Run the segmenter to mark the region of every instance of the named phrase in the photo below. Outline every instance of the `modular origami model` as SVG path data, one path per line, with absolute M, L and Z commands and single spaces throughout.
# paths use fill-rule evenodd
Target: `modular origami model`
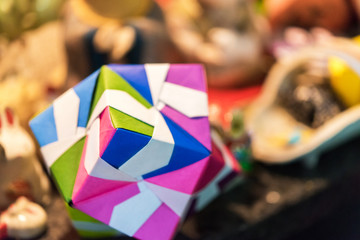
M 201 65 L 145 64 L 147 65 L 114 65 L 104 66 L 54 101 L 51 106 L 32 120 L 30 125 L 40 145 L 42 154 L 61 193 L 69 205 L 127 235 L 142 239 L 170 239 L 174 234 L 180 222 L 190 211 L 200 209 L 236 178 L 234 173 L 239 172 L 239 167 L 234 159 L 218 139 L 212 155 L 212 147 L 208 117 L 208 106 L 204 71 Z

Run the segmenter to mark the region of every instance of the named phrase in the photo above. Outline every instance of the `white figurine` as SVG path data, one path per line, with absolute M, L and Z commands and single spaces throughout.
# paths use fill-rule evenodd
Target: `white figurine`
M 50 186 L 47 178 L 43 171 L 39 162 L 36 158 L 35 151 L 35 146 L 30 136 L 19 124 L 18 119 L 10 108 L 4 108 L 0 113 L 0 180 L 0 209 L 7 207 L 20 196 L 25 196 L 39 203 L 47 203 L 49 200 L 49 196 Z
M 35 154 L 35 146 L 31 138 L 24 129 L 20 127 L 18 119 L 17 119 L 10 108 L 5 108 L 0 115 L 0 143 L 5 150 L 6 148 L 5 154 L 6 158 L 10 161 L 20 157 L 27 157 L 31 156 Z
M 27 239 L 32 238 L 39 236 L 43 232 L 44 232 L 46 227 L 47 215 L 45 211 L 41 206 L 30 201 L 24 197 L 21 197 L 5 211 L 0 215 L 0 239 L 3 237 L 7 237 Z

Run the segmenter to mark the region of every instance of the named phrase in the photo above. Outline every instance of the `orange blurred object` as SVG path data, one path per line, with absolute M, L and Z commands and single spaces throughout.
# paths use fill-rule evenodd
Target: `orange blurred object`
M 269 17 L 272 27 L 277 30 L 281 29 L 288 26 L 296 26 L 305 28 L 322 27 L 334 32 L 341 32 L 349 26 L 352 16 L 352 9 L 350 9 L 349 3 L 344 0 L 300 0 L 265 0 L 265 7 Z
M 161 8 L 165 9 L 167 6 L 172 0 L 155 0 L 155 1 Z
M 97 27 L 110 22 L 115 23 L 113 24 L 121 23 L 125 20 L 137 17 L 146 15 L 152 6 L 153 2 L 150 0 L 104 0 L 100 1 L 96 0 L 73 0 L 69 2 L 72 4 L 73 9 L 80 18 L 87 23 Z

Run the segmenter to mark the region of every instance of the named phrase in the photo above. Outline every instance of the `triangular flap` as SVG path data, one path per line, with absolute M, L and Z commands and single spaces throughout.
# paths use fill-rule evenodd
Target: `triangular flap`
M 133 236 L 139 239 L 158 240 L 165 240 L 172 239 L 174 236 L 178 227 L 180 220 L 179 216 L 175 213 L 167 206 L 163 203 L 151 216 L 140 228 Z
M 124 65 L 110 64 L 109 67 L 111 69 L 115 72 L 121 76 L 133 87 L 151 104 L 153 105 L 150 89 L 144 65 Z
M 91 176 L 87 175 L 82 183 L 81 187 L 73 197 L 73 202 L 75 203 L 83 201 L 94 197 L 99 195 L 106 194 L 112 191 L 124 188 L 129 185 L 131 184 L 135 184 L 137 182 L 118 181 L 103 179 Z
M 100 136 L 100 121 L 101 120 L 97 119 L 89 130 L 87 136 L 87 141 L 85 149 L 84 158 L 84 165 L 86 170 L 89 175 L 100 178 L 104 179 L 122 181 L 133 181 L 136 180 L 132 177 L 115 168 L 105 161 L 100 158 L 100 147 L 99 149 L 100 143 L 99 144 Z
M 75 183 L 76 177 L 80 162 L 85 142 L 85 138 L 83 138 L 80 140 L 71 147 L 62 155 L 54 163 L 50 168 L 50 171 L 58 187 L 60 192 L 64 198 L 66 202 L 70 202 L 72 197 L 73 188 Z
M 170 64 L 145 64 L 144 66 L 146 73 L 151 93 L 152 98 L 152 102 L 155 107 L 158 103 L 159 97 L 164 83 L 166 79 Z
M 196 186 L 195 191 L 196 192 L 200 190 L 210 183 L 217 175 L 222 169 L 225 165 L 225 161 L 224 160 L 220 149 L 219 149 L 213 142 L 212 147 L 213 150 L 205 169 L 204 170 Z
M 147 108 L 151 108 L 151 104 L 137 91 L 125 80 L 123 78 L 106 66 L 103 66 L 100 70 L 100 72 L 93 100 L 92 99 L 92 104 L 90 114 L 90 116 L 101 97 L 105 90 L 109 89 L 125 91 L 126 92 L 140 103 Z
M 40 148 L 41 153 L 44 159 L 46 166 L 50 168 L 56 160 L 58 160 L 60 157 L 62 155 L 71 147 L 82 138 L 85 136 L 84 132 L 78 129 L 78 134 L 70 138 L 68 138 L 51 143 L 44 146 Z
M 84 213 L 83 212 L 69 206 L 69 204 L 65 203 L 65 206 L 68 213 L 72 221 L 77 221 L 93 223 L 101 223 L 101 222 Z
M 29 125 L 37 140 L 41 148 L 42 147 L 46 145 L 57 141 L 58 140 L 56 127 L 54 114 L 54 110 L 53 105 L 51 105 L 44 111 L 31 120 Z
M 165 166 L 168 164 L 171 158 L 173 148 L 173 144 L 161 141 L 155 140 L 157 139 L 152 138 L 146 146 L 139 151 L 132 157 L 122 165 L 119 169 L 120 170 L 132 176 L 137 178 L 143 175 Z
M 195 192 L 196 186 L 200 178 L 203 174 L 210 157 L 208 157 L 195 163 L 177 170 L 166 173 L 160 175 L 145 179 L 145 181 L 153 184 L 184 193 L 188 194 L 192 194 Z
M 199 64 L 172 64 L 169 69 L 166 81 L 172 83 L 186 87 L 205 92 L 207 91 L 206 82 L 205 72 L 203 66 Z
M 96 71 L 86 78 L 73 88 L 77 95 L 79 96 L 80 100 L 79 112 L 78 121 L 78 126 L 81 127 L 86 127 L 89 117 L 90 109 L 97 80 L 99 74 L 99 70 Z
M 81 201 L 112 191 L 116 189 L 119 189 L 130 184 L 134 184 L 136 182 L 127 181 L 111 180 L 90 176 L 86 170 L 84 164 L 85 159 L 86 155 L 87 140 L 86 140 L 78 170 L 72 196 L 72 200 L 74 204 Z M 96 164 L 95 167 L 96 169 Z
M 61 140 L 67 139 L 75 136 L 78 129 L 78 119 L 80 103 L 80 99 L 73 89 L 69 89 L 64 93 L 56 99 L 55 99 L 53 103 L 54 111 L 54 115 L 57 133 L 58 139 Z
M 152 191 L 154 192 L 157 197 L 171 209 L 180 217 L 181 217 L 185 214 L 188 204 L 190 200 L 191 196 L 190 194 L 185 194 L 185 193 L 170 189 L 154 184 L 147 182 L 146 181 L 146 186 Z
M 114 207 L 131 198 L 135 196 L 140 193 L 139 189 L 136 183 L 122 187 L 124 188 L 115 189 L 106 193 L 107 194 L 102 194 L 74 204 L 74 207 L 79 210 L 100 221 L 106 224 L 109 224 L 113 211 Z
M 155 194 L 142 184 L 138 184 L 139 190 L 140 188 L 140 193 L 119 204 L 113 208 L 113 213 L 109 225 L 114 228 L 128 235 L 129 236 L 133 236 L 141 227 L 158 209 L 161 206 L 162 202 L 157 198 Z M 161 221 L 163 222 L 166 217 Z M 162 223 L 159 224 L 162 225 Z
M 120 128 L 135 132 L 137 132 L 148 136 L 152 136 L 154 129 L 154 127 L 135 118 L 118 110 L 111 107 L 109 109 L 112 122 L 114 127 L 116 128 Z
M 198 141 L 187 132 L 179 126 L 173 121 L 169 118 L 163 115 L 164 118 L 171 132 L 175 142 L 175 146 L 178 146 L 182 148 L 192 150 L 190 151 L 198 152 L 201 156 L 200 160 L 210 155 L 210 151 L 206 148 Z
M 185 115 L 191 118 L 202 117 L 206 117 L 209 115 L 208 110 L 208 97 L 206 93 L 201 91 L 171 83 L 165 82 L 162 87 L 161 93 L 160 94 L 159 99 L 163 103 L 175 109 Z
M 111 140 L 116 131 L 112 123 L 109 110 L 109 107 L 106 107 L 104 111 L 100 114 L 100 143 L 99 141 L 100 147 L 100 156 L 103 154 Z
M 210 152 L 211 150 L 211 142 L 210 129 L 210 125 L 208 117 L 204 117 L 190 118 L 172 108 L 168 106 L 166 106 L 161 110 L 161 114 L 162 113 L 173 121 L 186 131 L 193 137 L 206 147 Z
M 101 157 L 104 160 L 115 168 L 118 168 L 144 147 L 145 147 L 152 137 L 123 129 L 117 129 L 111 140 L 108 145 Z
M 211 152 L 207 149 L 199 142 L 189 134 L 171 120 L 164 115 L 164 118 L 172 134 L 175 143 L 172 156 L 168 165 L 143 176 L 144 179 L 152 177 L 169 172 L 179 169 L 199 161 L 209 156 Z
M 93 111 L 88 122 L 88 127 L 92 125 L 96 118 L 98 118 L 103 111 L 104 111 L 106 107 L 110 106 L 115 109 L 129 115 L 130 116 L 139 120 L 152 126 L 154 125 L 154 116 L 155 108 L 147 108 L 126 92 L 121 90 L 113 90 L 109 89 L 105 90 Z

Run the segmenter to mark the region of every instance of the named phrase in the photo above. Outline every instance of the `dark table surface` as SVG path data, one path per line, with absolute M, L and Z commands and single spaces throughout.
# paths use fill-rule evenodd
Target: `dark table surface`
M 179 240 L 191 240 L 198 239 L 215 240 L 238 239 L 249 240 L 264 239 L 268 240 L 339 239 L 360 239 L 360 138 L 351 141 L 321 156 L 318 166 L 313 169 L 307 169 L 300 161 L 285 165 L 267 165 L 259 163 L 254 164 L 254 170 L 244 178 L 243 182 L 235 188 L 218 198 L 201 212 L 193 216 L 184 223 L 179 234 L 174 239 Z M 61 198 L 55 193 L 52 202 L 46 209 L 49 215 L 48 230 L 39 239 L 46 240 L 80 239 L 76 232 L 72 227 Z M 122 237 L 117 239 L 131 239 Z

